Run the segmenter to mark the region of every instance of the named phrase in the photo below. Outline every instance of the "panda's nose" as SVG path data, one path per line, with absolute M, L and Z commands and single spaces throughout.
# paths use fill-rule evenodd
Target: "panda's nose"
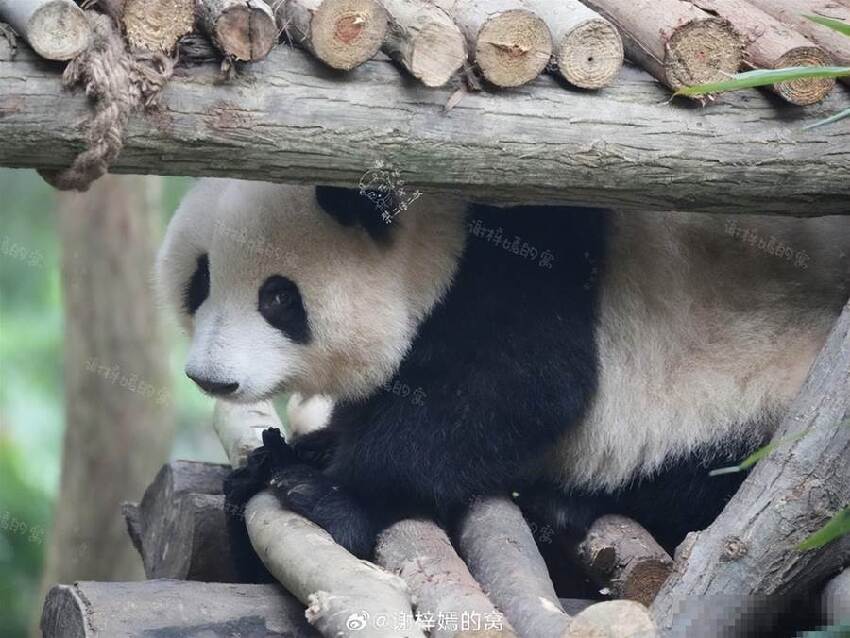
M 205 392 L 211 395 L 218 396 L 226 396 L 235 392 L 240 385 L 236 382 L 225 382 L 215 381 L 191 374 L 187 372 L 187 376 L 193 381 Z

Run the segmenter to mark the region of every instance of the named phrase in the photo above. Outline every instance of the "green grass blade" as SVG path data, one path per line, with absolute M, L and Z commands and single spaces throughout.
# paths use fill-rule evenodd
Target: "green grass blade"
M 831 66 L 823 67 L 791 67 L 768 70 L 758 70 L 737 74 L 728 80 L 681 88 L 674 95 L 695 96 L 771 85 L 779 83 L 803 79 L 814 79 L 850 77 L 850 67 Z
M 802 551 L 807 551 L 820 548 L 850 532 L 850 507 L 848 507 L 837 513 L 826 525 L 799 544 L 798 549 Z
M 785 445 L 798 441 L 808 434 L 810 430 L 807 430 L 773 442 L 757 450 L 752 454 L 744 459 L 740 464 L 716 469 L 709 472 L 710 477 L 716 476 L 744 471 L 749 469 L 761 460 L 768 456 L 779 447 Z
M 806 18 L 816 23 L 834 30 L 845 35 L 850 36 L 850 23 L 845 22 L 837 19 L 814 15 L 805 15 Z
M 850 117 L 850 108 L 849 108 L 834 115 L 804 127 L 804 130 L 808 130 L 820 127 L 826 125 L 834 123 L 846 118 Z

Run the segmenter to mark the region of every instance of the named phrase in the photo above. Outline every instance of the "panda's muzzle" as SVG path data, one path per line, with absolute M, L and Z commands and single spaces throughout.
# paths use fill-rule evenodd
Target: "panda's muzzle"
M 239 386 L 238 382 L 225 382 L 215 381 L 198 376 L 195 376 L 187 372 L 187 376 L 193 381 L 206 393 L 215 396 L 226 396 L 232 394 L 238 390 Z

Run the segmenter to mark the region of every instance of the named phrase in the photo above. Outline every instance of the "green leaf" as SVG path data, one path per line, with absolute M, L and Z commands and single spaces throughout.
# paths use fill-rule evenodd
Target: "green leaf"
M 754 452 L 754 453 L 747 457 L 739 465 L 725 467 L 713 470 L 708 473 L 710 477 L 740 472 L 747 470 L 754 466 L 756 463 L 770 455 L 774 450 L 783 445 L 789 444 L 798 441 L 811 431 L 808 429 L 801 432 L 770 443 Z
M 832 66 L 819 67 L 815 66 L 809 67 L 790 67 L 768 70 L 757 70 L 736 74 L 728 80 L 681 88 L 674 95 L 694 96 L 766 86 L 779 83 L 803 79 L 816 79 L 846 77 L 850 77 L 850 67 Z
M 850 24 L 841 20 L 815 15 L 805 15 L 806 18 L 816 23 L 834 30 L 845 35 L 850 36 Z
M 810 130 L 822 126 L 832 124 L 839 121 L 844 119 L 850 117 L 850 108 L 846 109 L 829 117 L 814 123 L 810 125 L 805 126 L 803 130 Z
M 837 513 L 826 525 L 799 544 L 798 549 L 802 551 L 807 551 L 820 548 L 846 534 L 850 533 L 850 507 L 846 507 L 845 509 Z

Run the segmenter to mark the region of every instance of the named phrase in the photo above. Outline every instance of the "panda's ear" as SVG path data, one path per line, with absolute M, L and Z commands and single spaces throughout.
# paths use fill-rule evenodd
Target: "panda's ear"
M 389 238 L 395 222 L 389 224 L 385 218 L 385 212 L 391 207 L 393 203 L 380 198 L 380 194 L 362 190 L 328 186 L 317 186 L 315 192 L 317 202 L 321 208 L 343 226 L 352 227 L 360 226 L 374 239 L 378 241 L 384 241 Z

